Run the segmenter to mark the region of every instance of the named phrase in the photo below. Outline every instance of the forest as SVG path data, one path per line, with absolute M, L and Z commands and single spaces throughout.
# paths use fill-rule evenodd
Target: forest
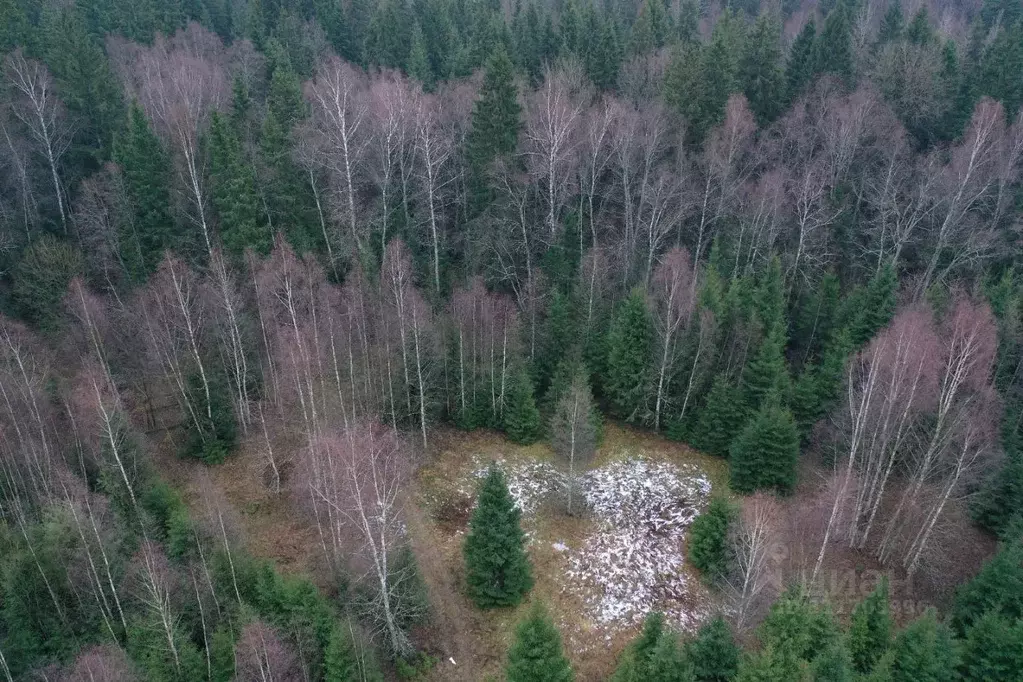
M 1019 682 L 1023 655 L 1023 2 L 1008 0 L 0 0 L 0 682 L 508 680 L 646 682 Z

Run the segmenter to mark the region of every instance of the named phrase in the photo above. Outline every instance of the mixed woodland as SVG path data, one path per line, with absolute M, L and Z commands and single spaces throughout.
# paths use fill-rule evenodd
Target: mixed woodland
M 630 424 L 727 460 L 729 487 L 693 525 L 689 557 L 710 585 L 741 582 L 739 605 L 684 637 L 653 613 L 613 675 L 614 681 L 1017 680 L 1023 667 L 1023 86 L 1023 5 L 1017 0 L 763 0 L 508 0 L 0 0 L 0 680 L 375 680 L 429 676 L 432 656 L 415 634 L 430 617 L 430 599 L 408 537 L 408 490 L 439 429 L 495 429 L 515 444 L 548 440 L 574 476 L 591 458 L 606 420 Z M 314 528 L 328 586 L 248 553 L 233 509 L 212 484 L 190 501 L 160 473 L 166 453 L 211 468 L 232 458 L 243 441 L 262 452 L 265 485 Z M 998 540 L 989 563 L 936 611 L 896 624 L 884 582 L 843 620 L 808 593 L 834 552 L 851 553 L 908 579 L 926 581 L 965 528 Z M 519 605 L 534 583 L 518 515 L 499 470 L 483 479 L 466 541 L 466 592 L 480 609 Z M 825 501 L 804 514 L 815 548 L 774 605 L 745 609 L 760 590 L 771 508 L 804 494 Z M 535 603 L 517 628 L 505 675 L 515 682 L 574 679 L 552 616 Z

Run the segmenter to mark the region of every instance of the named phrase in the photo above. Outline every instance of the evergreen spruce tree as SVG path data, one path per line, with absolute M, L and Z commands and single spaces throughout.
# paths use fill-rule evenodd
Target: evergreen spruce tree
M 658 612 L 651 612 L 645 617 L 641 632 L 629 645 L 623 653 L 609 682 L 640 682 L 649 679 L 651 659 L 658 643 L 665 633 L 663 613 Z
M 830 413 L 839 399 L 845 377 L 845 366 L 852 348 L 848 333 L 843 330 L 834 335 L 828 344 L 819 363 L 807 365 L 792 388 L 791 408 L 799 430 L 804 437 L 808 435 L 816 423 Z
M 69 114 L 77 123 L 69 158 L 65 162 L 73 165 L 72 175 L 79 177 L 98 168 L 100 164 L 110 158 L 113 137 L 122 125 L 124 106 L 122 94 L 100 41 L 88 33 L 79 13 L 72 4 L 54 13 L 44 13 L 45 59 L 56 80 L 61 99 Z
M 857 605 L 853 613 L 849 630 L 849 648 L 853 665 L 858 673 L 867 674 L 872 670 L 875 664 L 887 650 L 890 644 L 893 623 L 889 609 L 889 594 L 887 578 L 883 578 L 875 590 Z
M 343 621 L 332 628 L 329 641 L 324 656 L 324 682 L 383 682 L 383 677 L 371 653 L 357 641 L 353 626 L 348 621 Z
M 632 26 L 629 44 L 629 51 L 631 55 L 636 56 L 644 55 L 659 47 L 658 41 L 659 23 L 663 23 L 663 17 L 658 14 L 658 0 L 646 0 L 640 7 L 636 20 Z M 663 5 L 659 6 L 663 12 Z
M 813 682 L 853 682 L 858 679 L 853 669 L 848 650 L 843 641 L 838 637 L 822 652 L 813 660 L 811 668 Z
M 652 682 L 692 682 L 696 680 L 691 662 L 688 660 L 676 634 L 670 631 L 665 631 L 661 636 L 651 655 L 648 669 L 644 677 L 638 678 Z
M 785 340 L 783 328 L 775 326 L 761 343 L 756 354 L 745 369 L 742 379 L 745 404 L 751 413 L 757 411 L 767 398 L 772 395 L 786 403 L 790 388 L 790 379 L 784 355 Z
M 186 438 L 183 451 L 184 455 L 200 459 L 207 464 L 217 464 L 223 462 L 233 450 L 237 442 L 237 421 L 231 394 L 225 378 L 218 372 L 212 372 L 207 369 L 206 378 L 209 390 L 209 400 L 199 372 L 193 372 L 188 379 L 189 400 L 195 407 L 195 419 L 187 421 Z
M 213 682 L 231 682 L 235 677 L 236 670 L 235 661 L 235 637 L 230 626 L 226 623 L 220 623 L 214 631 L 210 639 L 210 676 Z
M 435 83 L 435 79 L 430 62 L 423 31 L 418 21 L 413 28 L 412 41 L 406 66 L 406 70 L 409 76 L 419 81 L 428 90 L 432 89 Z
M 889 6 L 882 20 L 878 35 L 878 43 L 882 45 L 891 42 L 896 42 L 900 40 L 905 26 L 905 21 L 902 6 L 900 0 L 894 0 Z
M 720 123 L 724 118 L 725 106 L 730 95 L 740 89 L 742 85 L 739 80 L 739 62 L 742 44 L 746 37 L 744 24 L 732 10 L 725 10 L 714 27 L 710 41 L 702 55 L 701 73 L 702 87 L 695 94 L 700 98 L 698 116 L 691 122 L 694 141 L 702 141 L 709 130 Z
M 744 42 L 739 67 L 739 80 L 750 107 L 761 127 L 773 121 L 780 113 L 785 99 L 785 83 L 782 69 L 781 34 L 780 21 L 772 14 L 768 13 L 760 16 Z
M 245 160 L 240 141 L 228 122 L 220 114 L 214 113 L 210 124 L 210 162 L 212 181 L 212 202 L 220 219 L 219 232 L 221 240 L 227 252 L 236 258 L 240 258 L 246 248 L 253 248 L 257 253 L 264 254 L 268 253 L 272 244 L 272 239 L 263 213 L 251 165 Z
M 827 15 L 823 29 L 817 39 L 815 60 L 817 72 L 831 74 L 839 78 L 848 86 L 852 86 L 854 78 L 852 42 L 852 28 L 850 11 L 844 0 L 841 0 Z
M 1023 520 L 1023 451 L 1013 443 L 1005 443 L 1006 457 L 1004 463 L 981 491 L 973 510 L 973 517 L 981 526 L 994 533 L 1001 535 L 1011 527 L 1014 521 Z M 1019 415 L 1020 408 L 1018 404 L 1006 409 L 1006 415 L 1011 414 L 1013 409 Z M 1005 426 L 1002 430 L 1007 430 L 1012 427 Z
M 524 549 L 524 535 L 520 526 L 520 512 L 509 493 L 504 475 L 498 467 L 492 466 L 479 487 L 476 507 L 473 513 L 464 547 L 466 566 L 466 582 L 470 597 L 479 608 L 490 608 L 517 605 L 533 585 L 532 570 Z
M 958 652 L 950 632 L 947 627 L 938 621 L 936 612 L 930 608 L 925 614 L 908 625 L 898 634 L 893 645 L 890 670 L 892 682 L 950 682 L 956 679 L 956 672 L 958 665 Z
M 472 113 L 471 128 L 467 141 L 466 155 L 472 175 L 473 199 L 474 207 L 477 212 L 489 203 L 490 193 L 486 175 L 492 162 L 498 158 L 513 153 L 516 149 L 521 121 L 521 108 L 518 102 L 512 62 L 509 58 L 503 44 L 498 44 L 488 60 L 483 82 Z
M 515 640 L 509 651 L 506 672 L 507 682 L 572 682 L 574 676 L 570 663 L 564 655 L 562 649 L 561 637 L 553 621 L 544 608 L 537 601 L 531 609 L 529 614 L 516 628 Z
M 926 6 L 921 6 L 914 16 L 912 20 L 905 30 L 905 37 L 908 42 L 920 46 L 926 46 L 932 43 L 935 39 L 934 33 L 931 27 L 929 18 Z
M 964 635 L 971 626 L 987 613 L 994 613 L 1002 616 L 1011 622 L 1023 618 L 1023 532 L 1023 524 L 1017 524 L 1012 539 L 1002 545 L 996 555 L 984 565 L 980 573 L 958 591 L 952 613 L 952 625 L 960 635 Z
M 691 445 L 704 452 L 721 457 L 727 456 L 732 441 L 742 429 L 748 416 L 742 391 L 723 375 L 719 375 L 715 379 L 707 396 L 706 402 L 700 411 L 691 436 Z
M 994 40 L 984 53 L 972 85 L 974 94 L 978 96 L 988 96 L 1000 101 L 1007 112 L 1017 111 L 1023 101 L 1023 85 L 1013 75 L 1023 69 L 1023 22 L 1007 25 L 999 29 Z M 969 111 L 964 111 L 964 121 L 969 120 L 975 100 L 969 103 Z
M 711 500 L 706 510 L 694 520 L 690 529 L 687 550 L 690 561 L 709 583 L 725 577 L 730 569 L 732 560 L 730 538 L 731 527 L 738 514 L 735 506 L 722 496 L 715 496 Z
M 290 132 L 295 124 L 307 117 L 307 106 L 302 94 L 301 81 L 298 75 L 292 67 L 290 60 L 281 47 L 281 54 L 277 59 L 271 76 L 266 104 L 268 112 L 272 114 L 283 128 Z
M 31 25 L 22 3 L 17 0 L 0 0 L 0 53 L 5 54 L 12 50 L 19 45 L 23 46 L 29 43 L 30 39 Z
M 1008 682 L 1017 678 L 1023 668 L 1023 619 L 1013 622 L 994 612 L 983 615 L 970 629 L 962 648 L 962 680 L 973 681 Z
M 687 122 L 697 121 L 702 115 L 702 91 L 705 86 L 703 79 L 702 68 L 704 47 L 697 39 L 674 46 L 664 77 L 662 96 L 666 104 Z
M 642 418 L 650 371 L 653 336 L 653 327 L 643 291 L 635 290 L 630 297 L 621 303 L 612 323 L 608 340 L 608 356 L 604 392 L 611 403 L 613 414 L 630 422 Z
M 694 639 L 686 643 L 685 648 L 686 657 L 692 667 L 696 682 L 727 682 L 735 677 L 739 666 L 741 650 L 736 642 L 729 626 L 722 616 L 717 615 L 700 627 Z
M 891 321 L 895 311 L 898 279 L 894 264 L 889 263 L 871 278 L 865 289 L 850 296 L 845 303 L 845 316 L 849 321 L 849 341 L 856 347 L 862 346 Z
M 817 40 L 815 23 L 811 18 L 805 24 L 791 46 L 785 74 L 786 82 L 786 103 L 791 104 L 801 95 L 812 82 L 817 72 L 816 60 L 817 56 L 816 49 Z
M 733 490 L 743 493 L 751 493 L 757 490 L 774 489 L 782 493 L 789 493 L 795 488 L 799 453 L 799 434 L 791 412 L 779 406 L 775 399 L 768 399 L 731 445 L 730 452 L 730 484 Z
M 133 102 L 129 110 L 126 127 L 115 141 L 114 157 L 121 170 L 134 213 L 133 226 L 119 225 L 119 242 L 125 244 L 120 255 L 129 268 L 129 276 L 138 282 L 154 271 L 165 250 L 173 247 L 179 253 L 188 251 L 188 244 L 184 241 L 171 216 L 170 193 L 171 171 L 170 160 L 160 141 L 152 130 L 146 117 L 139 105 Z
M 526 370 L 519 370 L 513 373 L 509 381 L 507 399 L 503 415 L 503 430 L 511 441 L 520 444 L 527 445 L 535 442 L 540 439 L 543 434 L 543 422 L 535 400 L 532 382 Z
M 566 349 L 572 349 L 576 339 L 576 324 L 573 303 L 569 297 L 555 290 L 547 312 L 547 317 L 543 326 L 539 352 L 534 362 L 534 375 L 537 392 L 546 398 L 548 388 L 556 371 L 563 360 L 573 354 Z
M 606 17 L 601 20 L 596 46 L 587 52 L 585 63 L 587 75 L 596 87 L 601 90 L 612 90 L 616 84 L 621 63 L 623 58 L 621 44 L 614 22 Z

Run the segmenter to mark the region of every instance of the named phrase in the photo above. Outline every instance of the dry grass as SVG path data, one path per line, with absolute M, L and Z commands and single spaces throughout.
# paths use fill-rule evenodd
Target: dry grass
M 510 464 L 553 460 L 553 453 L 546 445 L 514 446 L 497 433 L 438 430 L 434 437 L 433 456 L 417 475 L 415 503 L 419 511 L 411 527 L 437 615 L 428 634 L 428 644 L 441 659 L 430 680 L 486 680 L 490 675 L 499 679 L 515 625 L 529 606 L 480 613 L 464 595 L 462 545 L 473 499 L 465 484 L 479 464 L 498 459 Z M 529 600 L 541 600 L 554 616 L 580 682 L 607 679 L 621 650 L 636 635 L 636 627 L 610 632 L 590 619 L 578 593 L 566 588 L 567 554 L 555 548 L 555 542 L 577 548 L 594 529 L 589 518 L 573 517 L 542 507 L 523 521 L 530 538 L 528 549 L 537 580 Z M 725 463 L 659 437 L 608 423 L 594 467 L 637 454 L 656 461 L 694 464 L 706 470 L 714 485 L 723 485 L 728 476 Z

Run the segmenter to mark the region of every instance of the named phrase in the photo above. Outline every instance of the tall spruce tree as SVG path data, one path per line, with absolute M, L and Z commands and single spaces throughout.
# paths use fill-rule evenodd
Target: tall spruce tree
M 608 340 L 608 355 L 604 391 L 611 404 L 613 413 L 618 417 L 631 422 L 644 417 L 645 402 L 651 368 L 651 352 L 653 340 L 653 327 L 645 296 L 641 290 L 635 290 L 619 307 L 612 323 Z
M 718 495 L 712 498 L 706 510 L 693 521 L 690 529 L 687 547 L 688 558 L 708 582 L 714 582 L 726 576 L 731 566 L 731 535 L 732 525 L 739 513 L 735 506 L 722 496 Z
M 757 411 L 771 394 L 783 402 L 787 402 L 790 386 L 790 379 L 784 355 L 785 342 L 784 329 L 780 326 L 775 326 L 761 343 L 756 354 L 745 369 L 742 379 L 745 404 L 751 413 Z
M 817 40 L 815 23 L 812 18 L 806 22 L 794 41 L 790 49 L 785 73 L 786 85 L 786 102 L 790 104 L 800 97 L 812 82 L 817 72 L 816 62 L 817 58 L 816 48 Z
M 332 628 L 329 641 L 324 654 L 323 668 L 324 682 L 383 682 L 383 677 L 372 654 L 358 641 L 354 628 L 350 622 L 343 621 Z
M 823 28 L 816 42 L 815 66 L 818 73 L 832 74 L 850 87 L 854 84 L 854 71 L 852 37 L 852 21 L 849 8 L 845 0 L 842 0 L 828 12 Z
M 504 474 L 497 466 L 492 466 L 479 487 L 476 507 L 471 518 L 464 549 L 466 568 L 466 583 L 470 597 L 479 608 L 490 608 L 517 605 L 533 586 L 532 570 L 524 548 L 524 535 L 520 526 L 520 512 L 509 492 Z
M 902 37 L 903 32 L 905 25 L 905 20 L 901 3 L 899 0 L 894 0 L 889 6 L 882 20 L 878 35 L 878 43 L 882 45 L 886 43 L 899 41 Z
M 939 622 L 934 609 L 929 609 L 925 614 L 907 625 L 897 636 L 892 646 L 892 654 L 880 665 L 886 668 L 892 682 L 951 682 L 957 678 L 957 669 L 959 662 L 958 649 L 947 626 Z
M 62 102 L 76 122 L 76 131 L 69 161 L 74 175 L 79 177 L 98 168 L 100 164 L 110 158 L 113 137 L 122 125 L 124 106 L 121 89 L 111 70 L 101 42 L 87 32 L 79 11 L 71 4 L 62 10 L 47 12 L 43 30 L 46 42 L 45 58 L 56 80 Z
M 702 624 L 693 639 L 686 643 L 685 648 L 686 657 L 692 666 L 696 682 L 727 682 L 735 676 L 739 667 L 741 650 L 735 640 L 730 627 L 721 614 Z
M 799 453 L 799 434 L 790 411 L 779 406 L 775 399 L 769 398 L 732 443 L 730 449 L 730 484 L 733 490 L 743 493 L 751 493 L 758 490 L 774 489 L 782 493 L 789 493 L 795 488 Z
M 785 82 L 782 68 L 781 35 L 780 21 L 771 13 L 765 13 L 759 17 L 743 44 L 742 54 L 739 65 L 739 80 L 750 107 L 760 125 L 764 126 L 772 121 L 780 114 L 785 98 Z
M 1012 621 L 996 613 L 988 613 L 981 617 L 971 628 L 962 647 L 962 662 L 961 674 L 964 681 L 1006 682 L 1017 679 L 1023 668 L 1023 620 Z
M 572 682 L 574 675 L 570 664 L 562 650 L 561 637 L 552 619 L 540 603 L 536 601 L 525 619 L 516 628 L 515 639 L 509 651 L 506 669 L 506 678 L 508 682 Z
M 721 457 L 727 457 L 732 441 L 743 428 L 748 415 L 742 390 L 737 387 L 725 375 L 719 375 L 715 379 L 707 396 L 705 404 L 700 411 L 690 437 L 691 444 L 698 449 L 707 453 Z
M 154 271 L 165 250 L 173 247 L 179 253 L 188 252 L 188 245 L 172 219 L 170 197 L 171 167 L 169 158 L 159 139 L 152 130 L 146 117 L 138 103 L 134 101 L 129 110 L 125 128 L 115 140 L 114 157 L 123 175 L 126 190 L 131 200 L 133 219 L 130 224 L 118 225 L 122 259 L 127 265 L 130 277 L 139 283 Z
M 543 434 L 543 421 L 536 404 L 532 381 L 525 369 L 521 369 L 512 373 L 508 387 L 508 394 L 503 414 L 503 430 L 511 441 L 520 444 L 527 445 L 536 442 Z
M 855 607 L 849 629 L 849 647 L 852 663 L 857 672 L 864 674 L 871 672 L 877 662 L 886 652 L 891 643 L 892 621 L 889 606 L 889 594 L 887 578 L 883 578 L 876 589 Z
M 495 47 L 487 63 L 483 83 L 473 109 L 470 132 L 467 141 L 466 155 L 472 175 L 473 202 L 475 210 L 480 211 L 490 200 L 489 185 L 486 178 L 490 165 L 500 157 L 512 154 L 516 149 L 521 121 L 521 108 L 517 100 L 518 93 L 514 78 L 514 69 L 502 42 Z
M 252 166 L 246 161 L 238 135 L 223 116 L 214 113 L 211 122 L 209 136 L 210 162 L 212 181 L 212 202 L 220 219 L 219 230 L 220 238 L 227 252 L 236 258 L 240 258 L 246 248 L 253 248 L 257 253 L 264 254 L 268 253 L 272 244 L 272 239 L 257 189 Z

